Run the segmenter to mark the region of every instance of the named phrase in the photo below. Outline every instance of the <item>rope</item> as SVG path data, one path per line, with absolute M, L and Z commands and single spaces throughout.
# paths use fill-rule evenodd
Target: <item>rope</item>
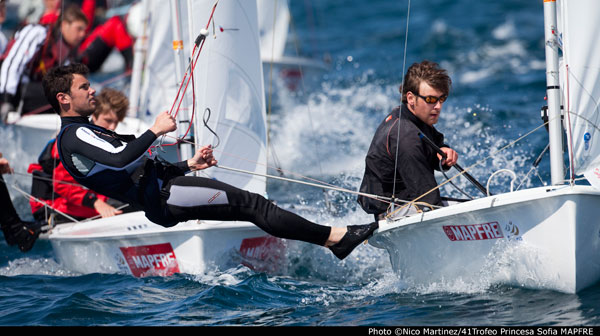
M 205 42 L 208 31 L 207 31 L 212 21 L 214 25 L 213 17 L 219 0 L 217 0 L 213 6 L 212 10 L 205 28 L 196 39 L 190 60 L 187 67 L 170 110 L 169 113 L 172 117 L 176 117 L 179 111 L 190 81 L 192 82 L 192 87 L 195 87 L 194 76 L 194 71 Z M 158 147 L 165 146 L 171 146 L 179 144 L 186 137 L 190 130 L 193 123 L 192 123 L 195 113 L 195 90 L 194 88 L 192 93 L 193 97 L 193 104 L 191 118 L 188 128 L 185 133 L 181 138 L 177 138 L 176 142 L 172 144 L 163 144 L 165 134 L 161 139 Z M 174 109 L 176 104 L 178 108 Z M 155 147 L 153 145 L 150 150 Z M 189 77 L 187 76 L 189 71 Z
M 295 31 L 295 27 L 293 17 L 290 12 L 290 24 L 294 33 L 293 46 L 294 44 L 294 50 L 297 56 L 301 55 L 300 54 L 299 42 Z M 298 63 L 298 70 L 300 74 L 300 82 L 302 87 L 302 91 L 306 92 L 306 86 L 304 78 L 302 66 Z M 309 121 L 311 129 L 315 130 L 311 111 L 310 102 L 307 102 L 307 108 Z M 325 201 L 330 210 L 332 209 L 332 205 L 327 194 L 325 192 L 323 189 Z M 316 152 L 318 159 L 321 155 L 319 148 L 321 148 L 315 144 L 315 151 Z M 323 171 L 322 166 L 320 160 L 317 160 L 318 164 L 319 171 L 323 176 Z M 281 173 L 284 171 L 280 168 L 279 171 Z M 311 13 L 311 11 L 307 11 L 307 13 Z
M 574 185 L 575 171 L 573 153 L 572 125 L 570 117 L 570 113 L 566 113 L 567 115 L 567 124 L 569 125 L 567 133 L 568 137 L 569 154 L 570 168 L 570 177 L 571 185 Z M 570 89 L 569 82 L 569 65 L 567 64 L 565 65 L 566 77 L 566 86 L 567 94 L 566 92 L 567 104 L 567 111 L 570 111 L 570 98 L 569 87 Z
M 363 196 L 375 199 L 382 202 L 387 203 L 399 202 L 406 203 L 411 203 L 428 206 L 432 208 L 439 208 L 439 206 L 434 206 L 424 202 L 413 202 L 405 200 L 402 200 L 390 197 L 381 196 L 355 191 L 340 187 L 332 186 L 328 184 L 320 184 L 307 182 L 288 178 L 253 172 L 236 168 L 224 166 L 217 165 L 216 168 L 247 174 L 259 176 L 274 179 L 290 182 L 311 186 L 321 188 Z
M 312 183 L 288 178 L 253 172 L 245 170 L 217 165 L 215 167 L 238 172 L 247 174 L 254 175 L 291 182 L 313 186 L 325 189 L 327 189 L 350 193 L 372 198 L 387 203 L 398 202 L 407 203 L 411 201 L 364 193 L 359 192 L 339 187 L 329 183 L 305 176 L 294 172 L 285 170 L 281 168 L 275 167 L 252 160 L 240 157 L 236 155 L 217 150 L 214 152 L 220 152 L 224 155 L 240 160 L 263 166 L 267 168 L 273 169 L 281 173 L 286 173 L 291 175 L 295 175 L 301 178 L 312 181 L 317 183 Z M 182 140 L 184 142 L 191 143 L 190 141 Z M 175 138 L 170 136 L 168 137 Z
M 28 177 L 35 179 L 51 182 L 68 185 L 81 187 L 85 189 L 89 189 L 79 184 L 75 183 L 57 180 L 56 180 L 52 178 L 48 178 L 37 176 L 32 175 L 34 174 L 15 172 L 13 172 L 14 175 L 18 175 Z
M 549 120 L 537 127 L 503 147 L 484 158 L 476 162 L 459 173 L 435 187 L 426 192 L 413 200 L 415 202 L 434 191 L 440 188 L 444 185 L 448 183 L 452 180 L 464 174 L 470 170 L 477 165 L 478 165 L 490 158 L 507 149 L 523 139 L 541 128 L 546 126 L 550 121 L 556 119 L 554 118 Z M 406 207 L 412 205 L 412 201 L 411 203 L 405 205 L 398 209 L 387 214 L 385 218 L 390 218 L 396 213 Z
M 10 185 L 8 183 L 4 182 L 6 185 L 11 187 L 19 192 L 24 196 L 30 199 L 32 199 L 39 203 L 43 205 L 47 208 L 52 210 L 75 222 L 79 223 L 79 221 L 72 217 L 52 207 L 43 201 L 29 194 L 18 187 L 14 184 Z

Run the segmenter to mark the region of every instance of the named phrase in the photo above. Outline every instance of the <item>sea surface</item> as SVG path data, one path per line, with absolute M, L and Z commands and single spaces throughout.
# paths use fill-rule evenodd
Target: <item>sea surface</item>
M 520 188 L 539 186 L 550 179 L 547 153 L 536 171 L 532 165 L 549 140 L 543 127 L 512 147 L 492 155 L 505 145 L 541 125 L 540 108 L 544 105 L 545 87 L 543 16 L 542 1 L 507 0 L 503 1 L 443 0 L 411 1 L 401 0 L 379 0 L 359 1 L 336 0 L 292 1 L 290 5 L 293 19 L 286 54 L 327 61 L 327 71 L 307 73 L 304 81 L 290 83 L 277 76 L 275 83 L 265 83 L 268 98 L 273 98 L 270 125 L 274 154 L 269 164 L 345 188 L 358 189 L 364 168 L 364 158 L 375 128 L 391 109 L 399 104 L 398 86 L 408 65 L 426 59 L 436 61 L 449 71 L 454 83 L 437 127 L 460 155 L 459 162 L 465 168 L 486 158 L 470 172 L 485 183 L 492 172 L 504 168 L 515 170 Z M 355 326 L 591 326 L 600 324 L 600 284 L 574 295 L 495 284 L 476 279 L 422 285 L 404 283 L 392 272 L 387 252 L 363 244 L 343 262 L 336 259 L 326 248 L 290 241 L 286 271 L 273 274 L 255 271 L 244 266 L 210 270 L 204 274 L 138 278 L 120 274 L 76 274 L 57 262 L 49 242 L 41 240 L 26 254 L 0 240 L 0 325 L 7 326 Z M 268 186 L 269 197 L 282 206 L 319 223 L 335 226 L 370 222 L 371 218 L 357 206 L 355 195 L 273 180 Z M 13 127 L 0 125 L 1 150 L 22 174 L 39 153 L 17 153 Z M 492 185 L 492 192 L 505 192 L 511 187 L 508 176 L 500 175 Z M 21 216 L 28 217 L 28 203 L 16 191 L 10 190 Z M 27 189 L 29 178 L 16 174 L 6 179 Z M 457 186 L 474 195 L 478 193 L 468 182 L 459 180 Z M 443 195 L 461 197 L 457 190 L 447 184 L 442 190 Z

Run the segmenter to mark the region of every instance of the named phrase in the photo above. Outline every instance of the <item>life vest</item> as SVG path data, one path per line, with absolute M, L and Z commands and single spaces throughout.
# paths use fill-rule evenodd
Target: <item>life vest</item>
M 109 166 L 96 162 L 88 173 L 84 175 L 77 171 L 73 171 L 69 165 L 65 162 L 61 144 L 64 131 L 73 125 L 82 126 L 105 134 L 106 130 L 100 127 L 89 124 L 69 124 L 62 128 L 57 137 L 57 146 L 61 163 L 77 182 L 96 192 L 128 204 L 134 208 L 144 211 L 147 218 L 153 222 L 168 227 L 177 223 L 167 211 L 161 194 L 162 181 L 157 174 L 164 172 L 165 168 L 157 161 L 142 157 L 123 167 L 118 168 Z
M 77 52 L 77 48 L 69 46 L 56 31 L 49 26 L 46 40 L 36 56 L 32 60 L 30 64 L 30 78 L 35 81 L 41 81 L 43 77 L 47 72 L 50 69 L 56 66 L 65 64 L 69 61 L 75 61 L 78 59 Z

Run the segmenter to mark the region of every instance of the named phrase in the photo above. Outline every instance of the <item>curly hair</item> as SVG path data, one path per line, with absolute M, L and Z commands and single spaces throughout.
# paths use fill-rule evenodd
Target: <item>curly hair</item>
M 114 111 L 117 116 L 119 123 L 123 120 L 126 114 L 129 107 L 129 101 L 127 97 L 120 91 L 110 88 L 103 88 L 99 95 L 96 98 L 98 103 L 93 116 L 97 117 L 111 110 Z
M 446 70 L 442 69 L 437 63 L 426 60 L 419 63 L 415 63 L 410 66 L 405 76 L 403 85 L 400 86 L 399 90 L 402 95 L 402 103 L 407 104 L 406 94 L 409 92 L 419 94 L 419 89 L 421 82 L 425 82 L 433 88 L 441 92 L 446 95 L 448 95 L 452 84 L 452 82 Z

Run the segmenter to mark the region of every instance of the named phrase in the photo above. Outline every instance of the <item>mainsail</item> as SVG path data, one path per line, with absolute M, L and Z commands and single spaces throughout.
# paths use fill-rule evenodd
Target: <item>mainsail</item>
M 259 40 L 257 7 L 254 1 L 189 0 L 177 2 L 178 13 L 174 13 L 172 4 L 167 1 L 146 1 L 149 8 L 147 31 L 148 39 L 140 102 L 140 110 L 153 119 L 158 112 L 170 110 L 182 80 L 181 76 L 190 62 L 195 39 L 210 21 L 207 36 L 196 64 L 194 75 L 195 100 L 191 96 L 194 91 L 190 82 L 187 91 L 187 98 L 181 106 L 180 114 L 190 116 L 195 109 L 194 119 L 196 123 L 194 137 L 198 145 L 212 144 L 219 146 L 214 150 L 220 166 L 229 167 L 260 174 L 266 174 L 266 122 L 264 86 Z M 264 194 L 266 190 L 265 177 L 217 169 L 210 169 L 207 173 L 211 177 L 250 191 Z M 174 36 L 179 36 L 183 44 L 184 68 L 178 70 L 173 50 L 176 45 Z M 216 3 L 216 8 L 213 15 L 212 9 Z
M 599 108 L 600 96 L 600 44 L 600 1 L 594 0 L 559 0 L 557 4 L 558 10 L 558 32 L 562 45 L 563 57 L 561 65 L 561 85 L 563 96 L 562 102 L 566 134 L 571 153 L 572 169 L 575 175 L 584 174 L 590 183 L 600 189 L 600 112 Z

